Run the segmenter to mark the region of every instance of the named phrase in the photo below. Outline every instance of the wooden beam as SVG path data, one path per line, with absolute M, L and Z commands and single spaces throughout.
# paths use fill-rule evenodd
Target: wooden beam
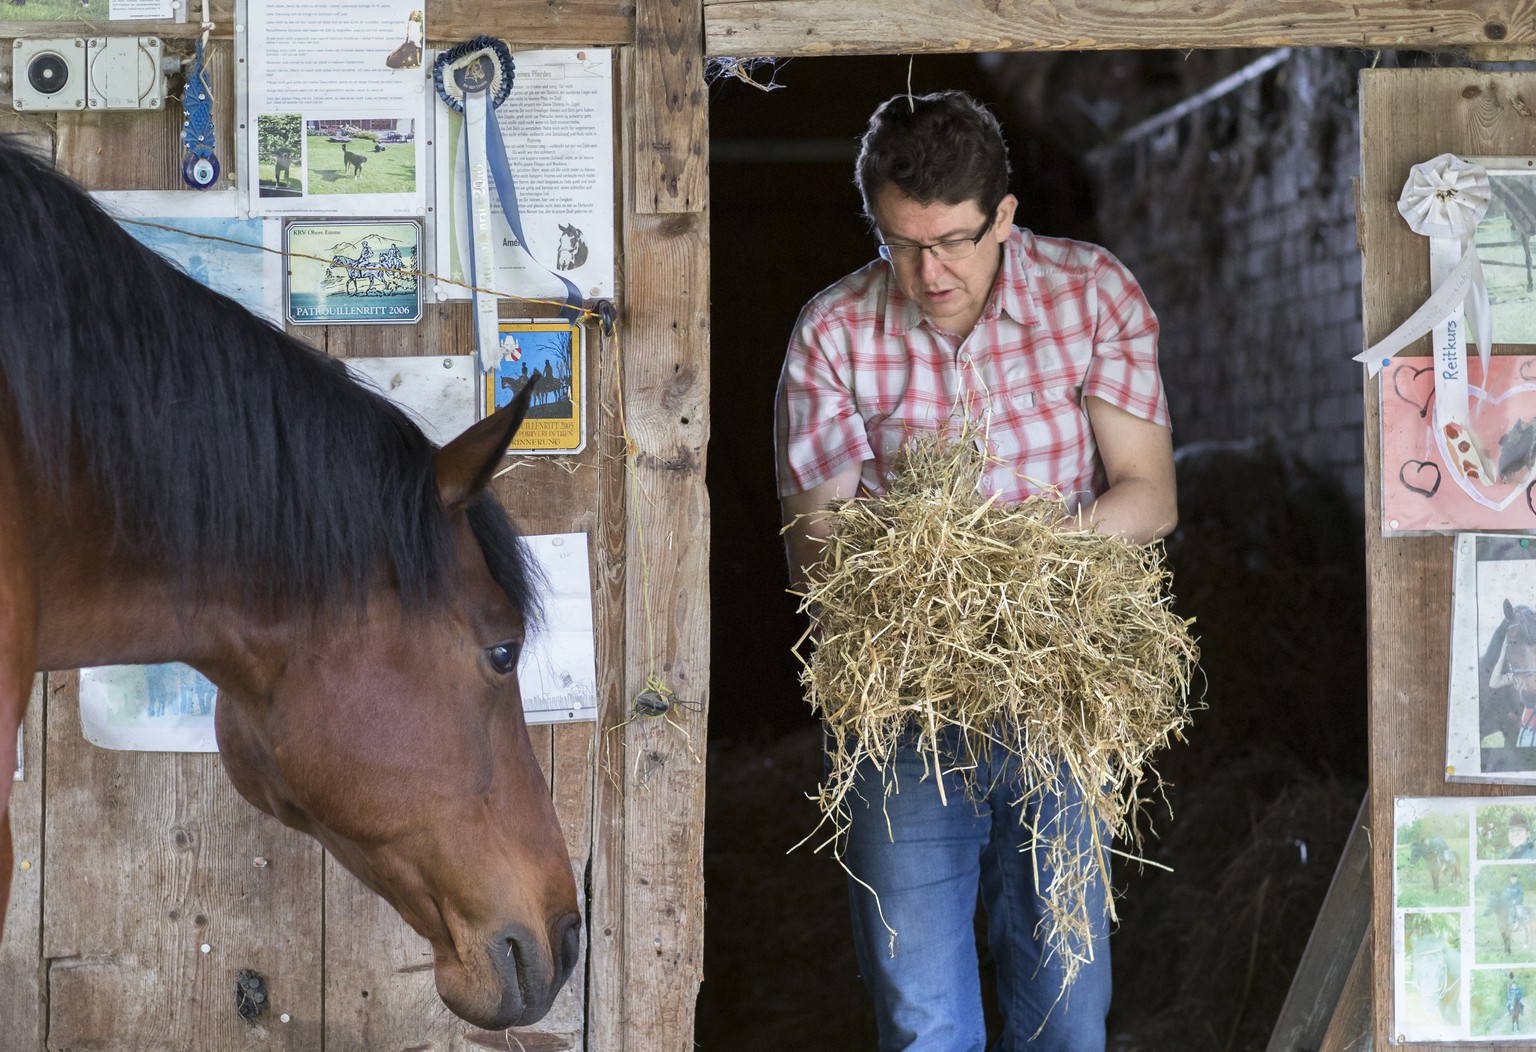
M 637 15 L 634 74 L 636 98 L 645 101 L 633 114 L 636 131 L 634 142 L 635 208 L 642 214 L 698 212 L 703 207 L 708 179 L 707 106 L 701 53 L 702 17 L 699 0 L 642 0 Z
M 1274 47 L 1289 45 L 1370 48 L 1442 48 L 1493 43 L 1536 43 L 1536 24 L 1522 0 L 1454 0 L 1433 4 L 1404 0 L 1363 5 L 1335 0 L 1308 0 L 1280 5 L 1268 0 L 1227 0 L 1221 3 L 1148 3 L 1143 0 L 958 0 L 952 3 L 929 0 L 704 0 L 705 52 L 711 56 L 753 57 L 956 52 Z
M 426 25 L 431 41 L 453 43 L 481 34 L 501 37 L 517 47 L 606 46 L 629 44 L 635 40 L 634 0 L 437 0 L 426 4 Z M 193 2 L 191 21 L 138 20 L 109 23 L 72 21 L 24 21 L 0 19 L 0 38 L 153 35 L 169 40 L 193 38 L 199 34 L 200 6 Z M 234 7 L 232 0 L 211 0 L 210 11 L 214 37 L 228 39 L 233 35 Z
M 709 230 L 705 184 L 693 211 L 667 215 L 644 214 L 639 199 L 646 188 L 626 186 L 624 228 L 625 307 L 611 351 L 620 381 L 625 472 L 621 504 L 625 511 L 625 603 L 621 708 L 603 711 L 592 895 L 593 958 L 588 1047 L 609 1052 L 667 1052 L 692 1046 L 696 995 L 702 979 L 704 760 L 709 658 L 709 521 L 704 460 L 709 428 Z M 640 91 L 639 55 L 623 69 L 626 158 L 635 152 L 636 136 L 657 123 L 644 112 L 666 102 Z M 632 701 L 657 680 L 675 695 L 667 717 L 636 715 Z M 697 63 L 697 55 L 686 51 L 678 58 Z M 706 132 L 703 105 L 695 117 Z

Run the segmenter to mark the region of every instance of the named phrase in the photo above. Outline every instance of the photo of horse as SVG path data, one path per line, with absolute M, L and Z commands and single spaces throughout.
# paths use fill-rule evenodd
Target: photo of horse
M 1396 831 L 1395 895 L 1397 908 L 1449 907 L 1466 906 L 1470 903 L 1466 868 L 1470 857 L 1470 819 L 1460 808 L 1430 808 L 1410 821 L 1400 821 Z
M 1476 1037 L 1512 1037 L 1530 1032 L 1533 1023 L 1527 1016 L 1527 997 L 1536 992 L 1536 970 L 1525 968 L 1505 969 L 1476 969 L 1471 978 L 1471 1036 Z
M 1521 538 L 1488 536 L 1477 539 L 1475 593 L 1476 638 L 1478 643 L 1478 738 L 1483 772 L 1536 772 L 1536 597 L 1536 550 L 1520 544 Z
M 1456 913 L 1432 912 L 1409 912 L 1404 915 L 1402 934 L 1404 954 L 1400 976 L 1401 990 L 1398 1009 L 1400 1030 L 1410 1031 L 1419 1039 L 1434 1036 L 1457 1036 L 1461 1026 L 1461 998 L 1463 978 L 1461 917 Z
M 1536 963 L 1536 941 L 1533 937 L 1532 907 L 1536 905 L 1536 868 L 1528 864 L 1512 863 L 1481 866 L 1475 879 L 1473 920 L 1475 932 L 1474 947 L 1476 964 Z

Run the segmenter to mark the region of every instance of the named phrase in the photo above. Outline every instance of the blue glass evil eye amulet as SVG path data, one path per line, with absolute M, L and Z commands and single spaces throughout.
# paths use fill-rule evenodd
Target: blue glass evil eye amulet
M 215 135 L 212 111 L 212 95 L 205 75 L 203 45 L 200 40 L 196 46 L 194 63 L 187 76 L 182 99 L 184 115 L 182 140 L 186 153 L 182 166 L 182 178 L 191 188 L 205 190 L 213 186 L 219 178 L 220 166 L 215 152 Z

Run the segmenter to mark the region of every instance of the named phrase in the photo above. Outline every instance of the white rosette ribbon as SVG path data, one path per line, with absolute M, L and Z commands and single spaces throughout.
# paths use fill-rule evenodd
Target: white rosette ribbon
M 1487 170 L 1447 152 L 1413 167 L 1399 199 L 1398 210 L 1412 230 L 1431 239 L 1431 294 L 1421 306 L 1390 334 L 1355 357 L 1374 377 L 1394 355 L 1426 333 L 1433 332 L 1435 391 L 1434 421 L 1437 440 L 1463 490 L 1469 481 L 1484 485 L 1494 480 L 1468 429 L 1469 387 L 1465 350 L 1469 327 L 1486 377 L 1492 343 L 1490 302 L 1475 242 L 1476 227 L 1488 210 L 1491 194 Z

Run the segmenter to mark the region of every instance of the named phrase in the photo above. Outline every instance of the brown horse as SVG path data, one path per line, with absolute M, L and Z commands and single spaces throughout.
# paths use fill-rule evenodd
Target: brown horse
M 187 662 L 220 686 L 216 723 L 222 761 L 236 788 L 257 807 L 316 838 L 432 944 L 441 999 L 466 1021 L 493 1029 L 540 1019 L 578 959 L 580 920 L 569 856 L 525 726 L 515 668 L 528 621 L 537 613 L 537 573 L 503 510 L 485 489 L 526 411 L 526 398 L 487 418 L 438 451 L 398 409 L 352 381 L 342 366 L 192 281 L 130 238 L 79 189 L 10 142 L 0 140 L 0 223 L 9 247 L 0 270 L 0 772 L 14 768 L 17 731 L 35 672 L 111 663 Z M 13 859 L 8 821 L 0 817 L 0 908 L 8 895 Z M 8 804 L 11 780 L 0 777 L 0 816 Z

